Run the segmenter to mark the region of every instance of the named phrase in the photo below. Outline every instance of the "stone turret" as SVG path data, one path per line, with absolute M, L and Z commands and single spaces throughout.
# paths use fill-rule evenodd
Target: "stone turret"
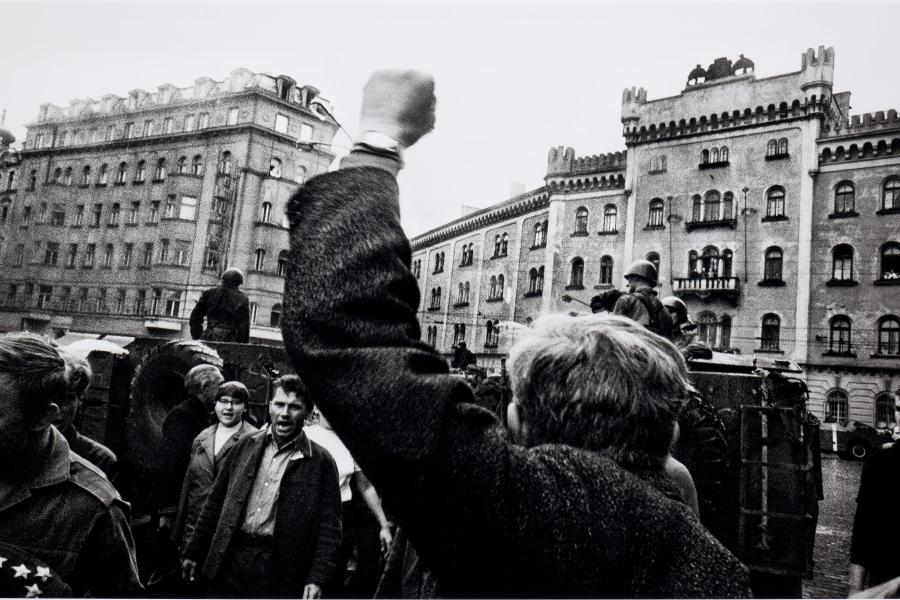
M 817 53 L 811 48 L 801 55 L 801 71 L 799 77 L 800 88 L 805 92 L 808 101 L 815 97 L 817 102 L 826 102 L 831 95 L 834 76 L 834 49 L 830 47 L 826 49 L 820 45 Z
M 645 88 L 633 88 L 623 90 L 622 105 L 621 120 L 626 130 L 636 127 L 640 119 L 640 108 L 642 104 L 646 103 L 647 94 Z

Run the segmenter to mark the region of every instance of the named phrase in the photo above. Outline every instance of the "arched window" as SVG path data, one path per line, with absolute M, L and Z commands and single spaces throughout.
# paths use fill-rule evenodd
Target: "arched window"
M 723 197 L 722 210 L 722 220 L 728 220 L 734 218 L 734 198 L 733 193 L 729 191 L 725 193 Z
M 497 276 L 498 296 L 496 296 L 500 299 L 504 299 L 505 283 L 504 275 L 501 274 Z
M 712 163 L 718 163 L 720 160 L 720 153 L 718 148 L 713 148 L 710 155 L 710 159 Z
M 883 184 L 882 201 L 881 210 L 895 210 L 900 209 L 900 179 L 896 178 L 890 178 Z
M 613 280 L 613 269 L 614 263 L 612 257 L 605 255 L 600 259 L 600 278 L 599 283 L 602 285 L 611 285 Z
M 883 245 L 880 250 L 880 257 L 881 261 L 880 270 L 880 281 L 895 281 L 900 280 L 900 244 L 894 242 L 890 242 Z
M 719 275 L 719 261 L 720 257 L 718 249 L 713 246 L 708 246 L 703 250 L 701 259 L 702 267 L 702 275 L 707 278 L 717 278 Z
M 282 314 L 282 304 L 274 304 L 271 310 L 270 321 L 269 327 L 277 328 L 280 327 L 280 323 Z
M 571 273 L 569 287 L 574 287 L 579 288 L 583 287 L 584 262 L 582 258 L 577 257 L 571 261 Z
M 231 175 L 233 166 L 231 153 L 228 151 L 224 151 L 221 155 L 217 165 L 217 170 L 218 174 L 225 175 Z
M 728 162 L 729 160 L 729 151 L 727 146 L 723 146 L 721 149 L 720 154 L 720 161 L 723 162 Z
M 463 288 L 463 302 L 467 303 L 469 302 L 470 288 L 470 281 L 469 283 L 468 281 L 464 283 Z
M 144 182 L 146 175 L 146 163 L 143 159 L 137 163 L 137 165 L 134 180 L 136 182 Z
M 650 201 L 649 210 L 648 227 L 664 227 L 664 204 L 662 199 L 656 198 Z
M 849 182 L 843 182 L 836 187 L 835 192 L 835 199 L 834 214 L 852 214 L 855 210 L 855 189 L 853 184 Z
M 701 221 L 702 217 L 702 213 L 703 205 L 702 199 L 700 195 L 694 195 L 692 199 L 692 221 L 697 222 Z
M 712 312 L 706 311 L 702 311 L 697 316 L 697 335 L 698 341 L 702 342 L 711 347 L 715 347 L 716 343 L 717 325 L 717 321 L 715 316 Z
M 900 319 L 894 316 L 886 316 L 879 319 L 877 330 L 878 337 L 877 354 L 882 355 L 900 355 Z
M 731 316 L 725 315 L 721 319 L 719 325 L 719 343 L 718 347 L 722 349 L 730 349 L 730 336 L 732 324 Z
M 90 166 L 87 165 L 83 167 L 81 180 L 80 184 L 83 186 L 89 185 L 90 179 L 91 170 Z
M 98 174 L 98 178 L 97 185 L 107 185 L 108 181 L 108 168 L 107 164 L 102 164 L 99 169 Z
M 195 155 L 192 160 L 191 169 L 191 174 L 197 176 L 202 176 L 204 172 L 203 160 L 201 155 Z
M 701 273 L 698 258 L 697 252 L 692 250 L 688 255 L 688 277 L 699 277 Z
M 501 240 L 501 255 L 505 257 L 508 253 L 508 233 L 503 233 Z
M 499 324 L 499 320 L 492 320 L 488 319 L 486 323 L 486 333 L 485 348 L 496 348 L 499 344 L 499 337 L 500 333 Z
M 255 262 L 254 269 L 257 271 L 261 271 L 264 269 L 266 252 L 265 249 L 260 248 L 255 251 Z
M 832 281 L 853 281 L 853 262 L 854 252 L 852 247 L 845 244 L 835 246 L 832 253 L 833 257 Z
M 617 209 L 615 205 L 610 204 L 605 206 L 604 210 L 604 214 L 602 227 L 602 231 L 607 232 L 613 232 L 617 231 Z
M 158 158 L 154 175 L 154 181 L 163 181 L 166 177 L 166 158 Z
M 280 178 L 282 175 L 282 161 L 276 157 L 270 158 L 269 176 L 275 178 Z
M 38 170 L 34 169 L 30 172 L 29 176 L 28 191 L 34 191 L 36 187 L 37 177 L 37 171 Z
M 116 183 L 125 183 L 127 171 L 127 163 L 123 162 L 119 165 L 116 177 Z
M 305 166 L 301 165 L 297 165 L 295 170 L 294 181 L 299 184 L 305 183 L 307 176 L 307 170 Z
M 457 345 L 462 342 L 465 342 L 466 332 L 466 325 L 462 323 L 454 324 L 454 340 L 453 344 Z
M 490 281 L 489 299 L 494 299 L 498 297 L 497 276 L 491 276 Z
M 271 219 L 272 204 L 268 202 L 263 202 L 261 206 L 260 221 L 263 223 L 269 223 Z
M 772 314 L 768 314 L 763 316 L 761 324 L 761 340 L 760 349 L 766 351 L 776 351 L 780 350 L 780 318 L 776 315 Z
M 720 213 L 721 197 L 718 191 L 714 190 L 709 190 L 704 197 L 704 208 L 703 221 L 716 221 L 720 219 Z
M 773 156 L 777 154 L 777 141 L 773 139 L 768 142 L 766 152 L 767 156 Z
M 708 164 L 710 160 L 710 155 L 709 150 L 705 149 L 703 149 L 701 153 L 701 163 L 704 164 Z
M 179 174 L 183 174 L 187 173 L 187 159 L 185 156 L 181 156 L 177 162 L 177 171 Z
M 779 186 L 771 187 L 767 192 L 767 204 L 766 217 L 777 217 L 784 216 L 785 202 L 785 192 L 783 188 Z
M 765 251 L 764 278 L 765 281 L 778 281 L 782 280 L 783 257 L 783 253 L 781 249 L 777 247 L 771 247 Z
M 493 256 L 500 256 L 501 248 L 501 237 L 498 233 L 495 237 L 494 253 Z
M 833 316 L 830 322 L 830 333 L 829 352 L 842 354 L 851 353 L 851 323 L 849 318 L 843 315 Z
M 538 247 L 544 247 L 546 243 L 544 224 L 539 222 L 534 225 L 534 241 L 533 246 L 537 248 Z
M 538 272 L 536 268 L 531 268 L 529 271 L 529 294 L 537 294 Z
M 441 251 L 438 255 L 439 266 L 439 270 L 441 273 L 444 269 L 445 261 L 445 253 Z
M 288 261 L 289 252 L 286 250 L 282 250 L 279 254 L 278 259 L 277 268 L 277 272 L 278 276 L 287 277 Z
M 73 174 L 72 167 L 67 167 L 65 170 L 63 180 L 63 184 L 67 186 L 72 185 L 72 176 Z
M 876 396 L 875 401 L 875 421 L 874 425 L 879 428 L 890 427 L 894 424 L 895 420 L 894 414 L 895 410 L 894 408 L 895 404 L 893 396 L 889 391 Z
M 788 154 L 788 142 L 787 138 L 781 138 L 778 143 L 778 155 L 784 156 Z
M 833 390 L 827 394 L 826 398 L 825 415 L 825 423 L 848 421 L 848 396 L 846 392 L 842 390 Z
M 730 278 L 732 275 L 733 251 L 727 249 L 723 251 L 720 260 L 720 269 L 719 276 L 723 278 Z
M 579 207 L 576 212 L 575 223 L 575 233 L 580 234 L 586 234 L 588 227 L 588 209 L 584 207 Z

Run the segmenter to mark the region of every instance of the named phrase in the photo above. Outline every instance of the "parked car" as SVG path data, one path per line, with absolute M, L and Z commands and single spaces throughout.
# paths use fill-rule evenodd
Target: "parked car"
M 820 426 L 820 442 L 822 450 L 835 452 L 840 456 L 857 460 L 864 460 L 885 444 L 894 442 L 890 429 L 879 429 L 858 421 L 851 422 L 847 419 L 827 418 Z

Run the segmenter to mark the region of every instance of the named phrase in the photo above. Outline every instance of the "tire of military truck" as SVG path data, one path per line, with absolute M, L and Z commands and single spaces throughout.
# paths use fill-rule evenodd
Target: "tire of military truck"
M 730 448 L 726 436 L 726 428 L 714 407 L 697 392 L 687 401 L 678 418 L 680 438 L 672 454 L 687 467 L 693 477 L 697 493 L 701 522 L 727 547 L 733 549 L 736 545 L 735 528 L 731 520 L 737 509 L 737 469 L 732 467 L 734 449 Z
M 224 363 L 215 350 L 198 341 L 180 340 L 164 343 L 151 350 L 138 365 L 132 380 L 126 430 L 127 463 L 132 475 L 132 484 L 135 488 L 132 497 L 137 503 L 149 497 L 154 479 L 154 462 L 161 435 L 161 428 L 166 415 L 174 406 L 186 398 L 184 387 L 184 377 L 189 370 L 197 365 L 208 364 L 222 368 Z

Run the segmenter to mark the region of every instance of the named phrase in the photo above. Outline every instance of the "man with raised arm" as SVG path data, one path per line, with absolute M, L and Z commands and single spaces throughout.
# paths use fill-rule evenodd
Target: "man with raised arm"
M 295 364 L 304 371 L 311 395 L 382 495 L 445 596 L 508 597 L 737 597 L 749 595 L 747 570 L 698 523 L 663 472 L 678 406 L 689 390 L 683 358 L 669 342 L 626 319 L 614 316 L 542 318 L 511 352 L 510 369 L 515 399 L 509 409 L 510 435 L 491 413 L 473 404 L 473 391 L 462 378 L 449 375 L 446 360 L 421 340 L 416 314 L 420 294 L 410 268 L 411 248 L 400 226 L 396 174 L 402 165 L 401 153 L 433 128 L 435 99 L 431 77 L 412 71 L 378 71 L 364 90 L 360 137 L 339 171 L 312 178 L 290 199 L 291 261 L 285 296 L 284 340 Z

